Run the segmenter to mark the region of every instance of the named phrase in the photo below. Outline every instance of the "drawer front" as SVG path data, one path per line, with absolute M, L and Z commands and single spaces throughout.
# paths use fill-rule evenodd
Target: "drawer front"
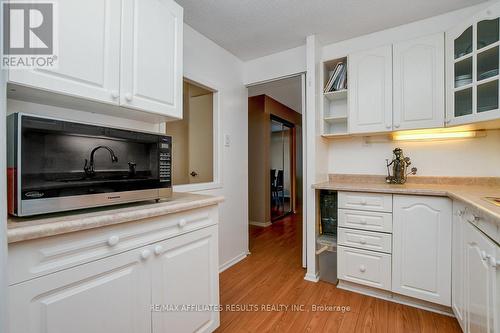
M 368 211 L 387 212 L 392 213 L 392 194 L 373 193 L 353 192 L 338 192 L 338 204 L 339 208 L 362 210 Z
M 391 234 L 359 230 L 354 229 L 338 228 L 338 244 L 341 245 L 382 252 L 391 254 L 392 250 L 392 236 Z
M 372 212 L 338 209 L 338 225 L 342 227 L 365 230 L 392 233 L 392 213 L 386 213 Z
M 9 244 L 9 286 L 34 278 L 42 276 L 126 251 L 193 231 L 218 223 L 218 209 L 215 205 L 177 213 L 106 227 L 98 228 L 24 242 Z
M 391 290 L 391 255 L 387 254 L 339 246 L 338 249 L 338 278 L 344 280 L 377 288 L 387 290 Z

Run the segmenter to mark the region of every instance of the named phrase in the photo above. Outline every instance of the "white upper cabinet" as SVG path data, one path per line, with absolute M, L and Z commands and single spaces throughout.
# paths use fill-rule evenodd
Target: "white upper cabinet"
M 392 288 L 393 292 L 447 306 L 451 306 L 451 259 L 452 207 L 451 200 L 447 198 L 403 195 L 395 195 L 393 209 L 393 237 Z
M 445 107 L 444 102 L 444 38 L 443 33 L 437 34 L 394 44 L 393 49 L 393 96 L 394 100 L 393 111 L 393 124 L 394 130 L 401 130 L 440 127 L 444 126 Z
M 496 119 L 500 118 L 499 101 L 499 27 L 500 3 L 496 3 L 458 26 L 450 30 L 446 34 L 447 111 L 446 123 L 450 126 Z
M 123 15 L 121 61 L 121 90 L 120 103 L 125 106 L 136 109 L 152 112 L 177 118 L 182 118 L 182 81 L 183 71 L 182 67 L 183 23 L 183 8 L 171 0 L 123 0 Z
M 56 0 L 57 6 L 59 42 L 58 68 L 53 70 L 38 69 L 34 70 L 9 70 L 9 82 L 52 92 L 129 108 L 154 114 L 157 120 L 164 118 L 182 118 L 183 36 L 183 9 L 172 0 Z M 120 113 L 115 115 L 126 117 L 127 109 L 118 109 Z
M 109 103 L 118 103 L 119 93 L 119 76 L 121 4 L 121 0 L 59 0 L 57 2 L 59 25 L 58 33 L 59 39 L 58 48 L 59 52 L 58 61 L 58 68 L 53 70 L 43 69 L 28 70 L 18 69 L 10 69 L 9 74 L 9 81 L 15 83 L 73 96 Z
M 377 48 L 359 52 L 349 55 L 348 69 L 349 77 L 348 83 L 349 125 L 349 133 L 356 133 L 383 132 L 392 130 L 392 49 L 391 44 Z

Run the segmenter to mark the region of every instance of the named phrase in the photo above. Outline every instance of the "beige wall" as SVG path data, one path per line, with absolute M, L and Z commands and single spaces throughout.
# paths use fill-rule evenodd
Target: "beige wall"
M 199 119 L 190 119 L 192 98 L 197 99 L 195 106 L 199 109 L 198 97 L 209 94 L 213 97 L 212 92 L 196 85 L 184 81 L 183 86 L 183 120 L 170 122 L 166 124 L 166 133 L 172 136 L 173 144 L 173 185 L 188 184 L 192 182 L 190 174 L 192 165 L 190 165 L 190 154 L 191 146 L 200 141 L 213 143 L 213 131 L 209 134 L 203 131 L 190 131 L 190 127 L 199 127 Z M 206 151 L 204 157 L 207 162 L 206 167 L 201 173 L 206 174 L 211 174 L 212 177 L 201 179 L 204 181 L 213 181 L 213 146 L 209 153 L 207 147 L 202 147 Z M 202 103 L 208 108 L 206 114 L 204 121 L 209 121 L 213 124 L 213 103 Z

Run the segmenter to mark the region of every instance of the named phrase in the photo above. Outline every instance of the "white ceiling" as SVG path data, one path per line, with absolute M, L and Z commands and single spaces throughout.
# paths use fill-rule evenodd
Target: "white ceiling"
M 305 44 L 306 35 L 317 34 L 324 43 L 332 43 L 422 19 L 483 2 L 485 0 L 176 0 L 184 9 L 185 22 L 196 30 L 245 61 Z
M 250 97 L 264 94 L 272 98 L 299 113 L 302 113 L 301 80 L 300 76 L 297 76 L 273 81 L 267 83 L 251 86 L 248 89 L 248 96 Z

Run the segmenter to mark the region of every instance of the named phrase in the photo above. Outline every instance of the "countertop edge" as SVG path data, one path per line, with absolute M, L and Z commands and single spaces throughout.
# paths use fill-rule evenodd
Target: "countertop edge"
M 461 190 L 445 189 L 421 189 L 417 188 L 413 189 L 403 188 L 376 188 L 368 184 L 365 186 L 357 186 L 360 184 L 356 184 L 356 187 L 348 185 L 336 184 L 328 182 L 322 182 L 324 183 L 313 184 L 311 188 L 318 190 L 328 190 L 352 192 L 384 193 L 391 194 L 418 195 L 448 197 L 452 199 L 458 200 L 479 210 L 483 213 L 496 220 L 496 223 L 500 224 L 500 215 L 475 201 L 461 194 L 460 195 Z M 424 186 L 426 185 L 420 184 Z
M 137 221 L 144 219 L 167 215 L 204 207 L 216 205 L 223 202 L 225 200 L 223 196 L 213 196 L 204 198 L 196 199 L 191 202 L 187 202 L 177 203 L 173 205 L 157 205 L 132 211 L 118 212 L 111 210 L 109 213 L 97 216 L 79 218 L 77 217 L 72 221 L 67 221 L 49 222 L 45 224 L 25 226 L 18 228 L 7 229 L 7 234 L 8 244 L 16 243 L 70 233 L 125 223 Z

